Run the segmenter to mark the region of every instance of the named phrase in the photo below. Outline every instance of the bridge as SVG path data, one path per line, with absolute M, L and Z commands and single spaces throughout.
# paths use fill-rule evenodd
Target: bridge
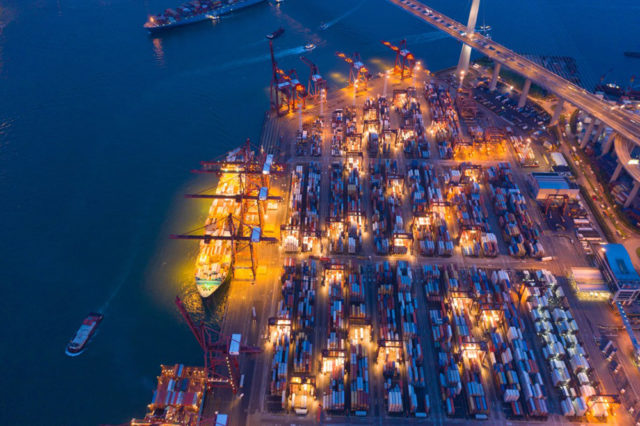
M 500 69 L 503 66 L 526 78 L 518 105 L 524 107 L 532 82 L 555 94 L 560 100 L 553 114 L 552 123 L 557 122 L 565 101 L 592 116 L 591 120 L 579 145 L 584 148 L 591 140 L 596 121 L 600 123 L 595 130 L 595 140 L 603 135 L 607 127 L 611 129 L 603 144 L 603 153 L 607 153 L 614 145 L 618 161 L 618 165 L 612 177 L 612 182 L 618 178 L 623 168 L 634 180 L 634 185 L 625 205 L 626 208 L 640 191 L 640 166 L 637 159 L 632 159 L 631 150 L 640 144 L 640 116 L 610 104 L 584 89 L 488 38 L 475 32 L 476 22 L 480 0 L 473 0 L 468 22 L 466 26 L 434 10 L 415 0 L 388 0 L 392 3 L 463 43 L 457 71 L 462 79 L 468 70 L 471 49 L 475 49 L 494 61 L 495 65 L 490 85 L 491 90 L 495 90 Z

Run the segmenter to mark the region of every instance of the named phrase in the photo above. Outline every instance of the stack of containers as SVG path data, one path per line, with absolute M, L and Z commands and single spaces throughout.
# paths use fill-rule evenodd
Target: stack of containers
M 458 366 L 452 354 L 452 341 L 453 333 L 442 301 L 437 301 L 433 300 L 428 301 L 429 309 L 429 318 L 431 326 L 431 333 L 436 346 L 436 352 L 439 371 L 439 381 L 441 392 L 441 396 L 448 416 L 455 416 L 455 406 L 454 401 L 458 396 L 462 390 L 462 386 Z
M 468 403 L 469 413 L 479 419 L 482 418 L 486 419 L 489 411 L 484 388 L 482 384 L 481 375 L 481 366 L 477 358 L 473 358 L 463 357 L 463 365 L 465 388 Z
M 444 293 L 444 296 L 449 296 L 451 292 L 456 292 L 461 290 L 460 284 L 458 270 L 456 266 L 452 264 L 447 264 L 443 270 L 442 281 Z
M 311 365 L 313 345 L 312 344 L 307 333 L 301 332 L 297 332 L 294 343 L 294 348 L 293 369 L 294 373 L 311 374 Z
M 384 176 L 384 162 L 377 163 L 372 163 L 370 167 L 370 177 L 371 185 L 370 189 L 372 206 L 372 210 L 371 225 L 373 233 L 373 238 L 377 254 L 389 254 L 389 241 L 387 237 L 388 225 L 386 199 L 383 186 Z
M 346 332 L 347 328 L 345 315 L 344 290 L 344 272 L 334 274 L 330 280 L 329 285 L 329 330 L 335 332 L 341 333 Z
M 382 361 L 383 369 L 384 387 L 388 413 L 399 413 L 403 411 L 402 396 L 402 386 L 400 378 L 400 364 L 402 360 L 402 343 L 396 314 L 394 276 L 388 261 L 376 266 L 377 300 L 380 338 L 378 352 L 378 359 Z
M 346 326 L 346 321 L 344 315 L 344 288 L 345 272 L 340 266 L 335 269 L 324 270 L 328 277 L 329 293 L 329 324 L 326 351 L 323 352 L 323 371 L 329 375 L 329 380 L 328 387 L 324 392 L 322 400 L 324 409 L 329 411 L 338 412 L 342 412 L 345 408 L 345 355 L 347 348 L 347 343 L 345 338 Z
M 362 203 L 362 190 L 360 182 L 359 166 L 359 162 L 347 162 L 346 172 L 347 170 L 347 213 L 349 220 L 347 224 L 348 236 L 348 254 L 354 254 L 360 251 L 362 243 L 362 227 L 361 223 L 363 214 Z
M 364 287 L 361 279 L 361 275 L 356 273 L 350 272 L 347 277 L 347 286 L 349 293 L 349 319 L 364 320 L 369 318 L 367 310 L 367 306 L 365 302 Z
M 345 378 L 344 362 L 335 362 L 333 365 L 329 374 L 329 386 L 328 391 L 323 394 L 323 408 L 328 411 L 335 412 L 342 412 L 345 408 L 345 389 L 344 376 Z
M 369 409 L 369 369 L 367 351 L 361 344 L 350 344 L 350 407 L 351 411 L 360 414 L 365 414 Z
M 520 285 L 524 286 L 523 297 L 527 301 L 526 306 L 535 325 L 540 342 L 544 345 L 543 352 L 549 364 L 551 372 L 551 381 L 554 387 L 558 388 L 562 394 L 561 408 L 565 416 L 569 417 L 585 415 L 586 410 L 586 402 L 588 398 L 596 393 L 589 380 L 588 372 L 592 369 L 586 357 L 586 353 L 578 336 L 578 327 L 568 307 L 563 304 L 564 295 L 555 278 L 547 271 L 541 270 L 532 275 L 527 272 L 523 281 Z
M 320 230 L 319 225 L 319 212 L 320 190 L 320 185 L 321 175 L 320 168 L 318 163 L 313 162 L 309 164 L 307 177 L 306 192 L 305 196 L 306 200 L 305 205 L 304 219 L 302 225 L 302 231 L 304 236 L 308 237 L 308 241 L 315 241 Z M 303 244 L 302 250 L 305 252 L 313 250 L 313 244 Z
M 330 251 L 337 253 L 343 253 L 345 250 L 345 243 L 344 239 L 345 235 L 343 227 L 345 216 L 345 201 L 344 203 L 345 192 L 343 176 L 343 166 L 339 163 L 332 163 L 331 169 L 329 203 L 330 239 Z
M 404 102 L 400 109 L 402 123 L 401 128 L 405 134 L 410 137 L 403 138 L 405 155 L 411 158 L 419 157 L 424 158 L 429 158 L 429 154 L 428 143 L 426 139 L 424 125 L 420 104 L 417 100 L 415 89 L 408 88 Z
M 423 280 L 426 297 L 428 302 L 440 302 L 442 299 L 440 288 L 441 273 L 439 267 L 436 265 L 423 265 L 421 270 Z
M 298 230 L 301 225 L 301 217 L 303 209 L 303 205 L 302 201 L 303 197 L 302 191 L 302 187 L 304 175 L 304 169 L 303 165 L 297 165 L 292 173 L 289 209 L 288 208 L 289 216 L 286 226 L 293 230 Z M 294 233 L 291 237 L 284 239 L 284 250 L 287 252 L 296 252 L 300 249 L 298 234 Z
M 272 360 L 271 371 L 270 394 L 273 395 L 282 396 L 283 405 L 286 400 L 286 389 L 288 369 L 289 351 L 289 334 L 280 334 L 274 343 L 275 352 Z
M 407 376 L 409 412 L 417 416 L 424 417 L 430 412 L 429 396 L 425 390 L 425 378 L 423 365 L 423 354 L 417 327 L 417 307 L 416 302 L 412 295 L 413 291 L 413 275 L 408 263 L 404 261 L 399 261 L 397 266 L 398 302 L 401 321 L 405 363 Z
M 434 83 L 425 83 L 425 97 L 429 105 L 432 117 L 432 124 L 431 126 L 435 133 L 435 137 L 438 144 L 441 158 L 446 159 L 453 158 L 453 150 L 459 141 L 461 133 L 461 129 L 457 113 L 455 109 L 447 88 L 444 86 L 435 87 Z
M 315 327 L 315 289 L 316 271 L 315 260 L 308 264 L 306 261 L 302 263 L 302 279 L 300 283 L 300 289 L 297 295 L 297 306 L 295 324 L 297 329 L 309 331 Z
M 503 236 L 512 256 L 519 257 L 528 256 L 538 258 L 544 257 L 545 252 L 540 240 L 541 230 L 538 224 L 533 222 L 527 210 L 526 200 L 515 183 L 508 163 L 500 163 L 498 167 L 490 167 L 485 174 L 488 181 L 496 212 L 499 217 L 499 223 L 503 230 Z

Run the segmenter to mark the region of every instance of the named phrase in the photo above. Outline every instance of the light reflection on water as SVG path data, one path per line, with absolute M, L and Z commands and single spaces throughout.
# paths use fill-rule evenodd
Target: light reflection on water
M 162 39 L 160 38 L 153 38 L 153 45 L 154 55 L 157 62 L 161 67 L 164 67 L 165 63 L 163 46 L 162 45 Z

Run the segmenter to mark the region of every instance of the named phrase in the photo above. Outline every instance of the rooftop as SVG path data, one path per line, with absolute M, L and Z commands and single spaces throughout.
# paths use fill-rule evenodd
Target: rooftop
M 607 244 L 602 246 L 604 257 L 617 281 L 628 282 L 636 282 L 640 287 L 640 276 L 634 268 L 628 253 L 624 246 L 621 244 Z
M 579 291 L 584 292 L 609 292 L 609 289 L 600 269 L 591 267 L 573 267 L 571 270 L 571 275 Z
M 545 189 L 551 189 L 562 190 L 575 189 L 575 185 L 570 182 L 563 176 L 557 173 L 551 172 L 533 172 L 532 176 L 538 188 Z

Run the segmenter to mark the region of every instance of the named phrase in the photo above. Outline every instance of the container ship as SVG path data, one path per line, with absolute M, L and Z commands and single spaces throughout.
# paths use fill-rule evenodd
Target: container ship
M 267 1 L 265 0 L 224 0 L 220 1 L 204 0 L 193 0 L 174 9 L 167 9 L 163 12 L 159 14 L 151 16 L 143 26 L 151 33 L 175 27 L 211 20 L 217 20 L 221 16 Z
M 199 294 L 204 298 L 211 296 L 222 284 L 231 279 L 233 262 L 231 246 L 232 242 L 228 240 L 204 240 L 200 240 L 200 251 L 196 263 L 195 280 Z M 231 237 L 227 224 L 227 219 L 230 214 L 237 217 L 240 213 L 240 206 L 235 199 L 218 198 L 213 200 L 205 223 L 205 235 Z M 239 193 L 240 187 L 237 173 L 221 173 L 215 191 L 215 195 L 233 195 Z M 226 160 L 231 164 L 242 160 L 242 152 L 239 148 L 227 154 Z
M 69 356 L 77 356 L 81 354 L 86 347 L 87 344 L 95 332 L 99 324 L 103 320 L 103 315 L 99 313 L 91 312 L 84 320 L 74 336 L 67 346 L 65 352 Z

